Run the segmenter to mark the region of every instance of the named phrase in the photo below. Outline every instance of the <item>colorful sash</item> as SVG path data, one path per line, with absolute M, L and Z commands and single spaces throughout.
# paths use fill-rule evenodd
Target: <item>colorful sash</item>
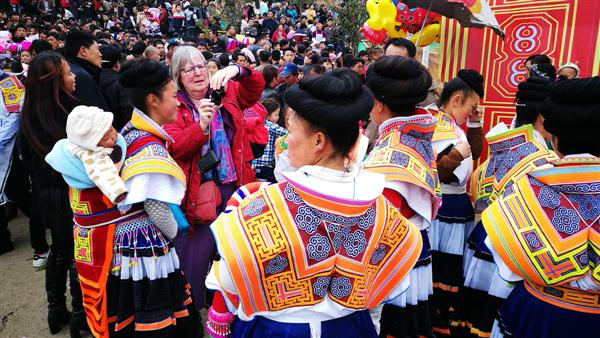
M 123 129 L 122 133 L 127 144 L 127 158 L 124 163 L 121 173 L 121 177 L 125 182 L 135 176 L 141 174 L 156 173 L 167 174 L 174 177 L 185 186 L 186 184 L 186 177 L 184 173 L 167 151 L 165 147 L 165 142 L 173 142 L 170 136 L 160 127 L 142 112 L 137 109 L 135 109 L 132 115 L 132 119 Z
M 431 141 L 436 124 L 434 117 L 423 110 L 423 114 L 382 125 L 380 136 L 364 165 L 365 170 L 386 175 L 386 181 L 410 183 L 429 192 L 434 200 L 433 215 L 420 215 L 430 221 L 434 219 L 437 212 L 438 202 L 441 197 L 441 191 L 436 166 L 436 160 L 432 150 Z M 407 201 L 412 202 L 422 202 L 420 201 Z
M 591 272 L 593 279 L 600 284 L 600 160 L 596 158 L 575 158 L 555 161 L 553 167 L 536 170 L 517 180 L 513 185 L 506 188 L 502 197 L 484 211 L 482 221 L 488 235 L 499 255 L 513 272 L 528 281 L 541 286 L 563 284 L 578 279 Z
M 20 112 L 21 108 L 21 102 L 23 97 L 25 93 L 25 88 L 16 76 L 12 75 L 0 80 L 0 88 L 6 109 L 10 113 Z
M 475 170 L 471 178 L 470 195 L 475 202 L 476 210 L 480 212 L 502 195 L 505 189 L 522 176 L 538 167 L 558 159 L 555 154 L 542 145 L 535 139 L 532 125 L 526 125 L 521 127 L 487 138 L 490 149 L 490 157 L 479 167 Z
M 381 196 L 373 201 L 342 200 L 324 196 L 294 182 L 286 182 L 264 188 L 243 201 L 235 211 L 222 214 L 211 227 L 222 257 L 226 262 L 237 291 L 243 312 L 249 316 L 258 312 L 275 311 L 296 307 L 317 305 L 327 297 L 340 305 L 354 309 L 372 308 L 383 302 L 414 266 L 421 251 L 422 241 L 418 230 Z
M 106 285 L 112 260 L 114 230 L 116 225 L 132 218 L 143 212 L 141 208 L 134 208 L 125 215 L 121 214 L 102 193 L 98 188 L 79 190 L 70 188 L 70 201 L 74 216 L 75 227 L 73 231 L 74 241 L 74 257 L 82 292 L 83 305 L 89 327 L 94 337 L 109 337 L 107 310 Z

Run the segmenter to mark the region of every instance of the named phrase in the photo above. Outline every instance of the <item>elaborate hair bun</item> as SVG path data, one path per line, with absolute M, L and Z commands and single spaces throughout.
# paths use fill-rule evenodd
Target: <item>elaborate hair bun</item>
M 574 79 L 560 82 L 552 86 L 549 97 L 544 102 L 541 108 L 541 112 L 545 119 L 544 126 L 549 132 L 555 135 L 575 135 L 578 133 L 600 133 L 600 77 L 597 76 L 592 78 L 578 79 Z
M 432 84 L 432 78 L 427 69 L 420 63 L 414 59 L 395 56 L 383 56 L 370 66 L 367 72 L 366 82 L 368 86 L 373 92 L 375 97 L 389 106 L 392 111 L 400 113 L 406 110 L 411 110 L 419 103 L 424 101 Z
M 518 85 L 518 90 L 516 94 L 516 97 L 521 100 L 529 102 L 542 102 L 549 94 L 551 86 L 551 82 L 547 79 L 536 77 L 529 77 L 526 81 L 522 82 Z
M 478 94 L 481 99 L 484 95 L 484 78 L 480 73 L 475 70 L 469 69 L 462 69 L 458 71 L 457 77 L 464 81 L 470 88 Z
M 131 61 L 125 64 L 124 65 L 121 70 L 120 84 L 127 88 L 150 88 L 162 85 L 170 79 L 168 68 L 156 61 L 143 58 Z
M 356 123 L 367 115 L 371 111 L 373 104 L 373 98 L 370 92 L 362 86 L 360 79 L 351 69 L 336 69 L 322 75 L 307 77 L 303 78 L 297 86 L 293 86 L 287 89 L 284 95 L 285 102 L 301 116 L 317 126 L 328 128 L 336 128 L 342 125 L 350 125 Z
M 517 101 L 516 110 L 516 117 L 519 125 L 528 124 L 532 124 L 536 121 L 541 110 L 541 105 L 544 99 L 548 97 L 551 86 L 551 81 L 538 77 L 529 77 L 526 81 L 519 84 L 517 93 L 516 94 Z
M 335 150 L 344 156 L 348 155 L 358 138 L 359 132 L 359 126 L 358 122 L 369 114 L 373 106 L 374 100 L 371 92 L 361 85 L 361 80 L 355 72 L 348 68 L 341 68 L 324 74 L 303 78 L 298 85 L 292 86 L 285 91 L 284 97 L 286 104 L 294 110 L 296 114 L 305 119 L 315 127 L 322 129 L 331 141 Z

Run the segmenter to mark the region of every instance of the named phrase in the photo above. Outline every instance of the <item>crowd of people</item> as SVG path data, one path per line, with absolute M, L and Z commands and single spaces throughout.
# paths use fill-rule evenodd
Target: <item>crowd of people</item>
M 154 1 L 92 1 L 10 0 L 0 12 L 0 93 L 0 255 L 14 250 L 8 225 L 11 204 L 28 217 L 34 269 L 45 269 L 49 332 L 54 335 L 67 325 L 73 338 L 88 330 L 95 337 L 266 337 L 593 337 L 600 328 L 600 243 L 598 239 L 600 212 L 600 77 L 581 79 L 579 65 L 570 62 L 556 67 L 547 55 L 533 55 L 523 62 L 528 76 L 519 86 L 515 99 L 516 114 L 511 126 L 501 122 L 483 134 L 484 77 L 476 70 L 464 69 L 442 86 L 435 83 L 427 68 L 414 58 L 418 49 L 409 40 L 397 38 L 358 53 L 347 46 L 335 25 L 335 12 L 325 5 L 257 2 L 245 4 L 240 32 L 222 19 L 222 2 Z M 477 166 L 486 139 L 490 150 L 486 160 Z M 66 303 L 67 283 L 71 297 L 70 308 Z

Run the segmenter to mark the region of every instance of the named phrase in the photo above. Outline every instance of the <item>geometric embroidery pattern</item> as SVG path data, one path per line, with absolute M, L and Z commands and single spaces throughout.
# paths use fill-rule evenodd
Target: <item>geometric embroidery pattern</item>
M 532 125 L 528 125 L 510 130 L 495 136 L 488 138 L 490 149 L 490 157 L 480 166 L 475 170 L 471 178 L 470 193 L 475 202 L 476 211 L 480 212 L 502 195 L 506 189 L 509 189 L 516 180 L 540 166 L 548 163 L 557 159 L 556 155 L 539 144 L 534 138 Z M 553 192 L 545 189 L 540 197 L 541 204 L 556 205 L 556 197 Z
M 600 179 L 600 164 L 586 164 L 573 165 L 572 161 L 568 165 L 555 162 L 554 167 L 534 170 L 518 180 L 512 185 L 512 189 L 483 212 L 482 221 L 487 233 L 499 254 L 512 271 L 529 281 L 538 285 L 550 285 L 563 284 L 571 280 L 580 278 L 589 272 L 596 281 L 600 283 L 600 267 L 598 257 L 600 246 L 600 211 L 591 213 L 590 201 L 596 201 L 600 194 L 596 192 L 580 193 L 575 194 L 571 192 L 573 186 L 581 186 L 578 190 L 591 191 L 582 186 L 595 184 Z
M 436 125 L 435 120 L 430 113 L 424 111 L 412 118 L 406 118 L 386 124 L 380 132 L 380 136 L 373 149 L 364 163 L 364 169 L 373 172 L 386 175 L 386 181 L 410 183 L 428 191 L 432 197 L 433 210 L 434 218 L 437 211 L 437 199 L 441 198 L 441 190 L 431 143 Z M 433 215 L 420 215 L 428 220 Z
M 243 309 L 247 316 L 260 311 L 275 311 L 298 306 L 316 305 L 326 297 L 344 306 L 355 309 L 371 308 L 381 303 L 405 277 L 418 259 L 422 244 L 418 230 L 382 197 L 366 202 L 359 206 L 338 201 L 325 200 L 302 187 L 286 183 L 269 186 L 241 201 L 239 207 L 227 214 L 223 214 L 211 225 L 219 247 L 219 252 L 227 264 Z M 251 208 L 252 212 L 246 212 L 249 206 L 254 205 L 260 200 L 260 208 Z

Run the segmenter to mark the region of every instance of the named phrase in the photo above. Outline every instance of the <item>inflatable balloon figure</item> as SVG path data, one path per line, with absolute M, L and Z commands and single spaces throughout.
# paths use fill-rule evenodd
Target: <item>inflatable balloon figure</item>
M 366 21 L 361 29 L 361 32 L 366 39 L 372 43 L 379 44 L 383 44 L 386 38 L 387 34 L 385 30 L 384 29 L 378 30 L 374 30 L 370 28 L 368 24 Z
M 369 14 L 369 18 L 366 22 L 371 31 L 377 32 L 383 29 L 389 37 L 402 37 L 406 36 L 406 32 L 402 30 L 401 23 L 396 20 L 396 7 L 391 0 L 368 0 L 366 4 L 367 10 Z M 378 43 L 370 40 L 368 31 L 363 30 L 363 35 L 372 42 Z M 379 37 L 379 33 L 375 34 L 375 36 Z
M 390 0 L 367 0 L 366 7 L 370 18 L 366 21 L 361 29 L 363 35 L 369 42 L 380 44 L 384 41 L 386 37 L 393 38 L 406 37 L 408 33 L 414 34 L 411 40 L 415 42 L 418 40 L 418 45 L 422 47 L 430 44 L 434 42 L 438 39 L 440 31 L 440 15 L 421 8 L 410 8 L 403 3 Z

